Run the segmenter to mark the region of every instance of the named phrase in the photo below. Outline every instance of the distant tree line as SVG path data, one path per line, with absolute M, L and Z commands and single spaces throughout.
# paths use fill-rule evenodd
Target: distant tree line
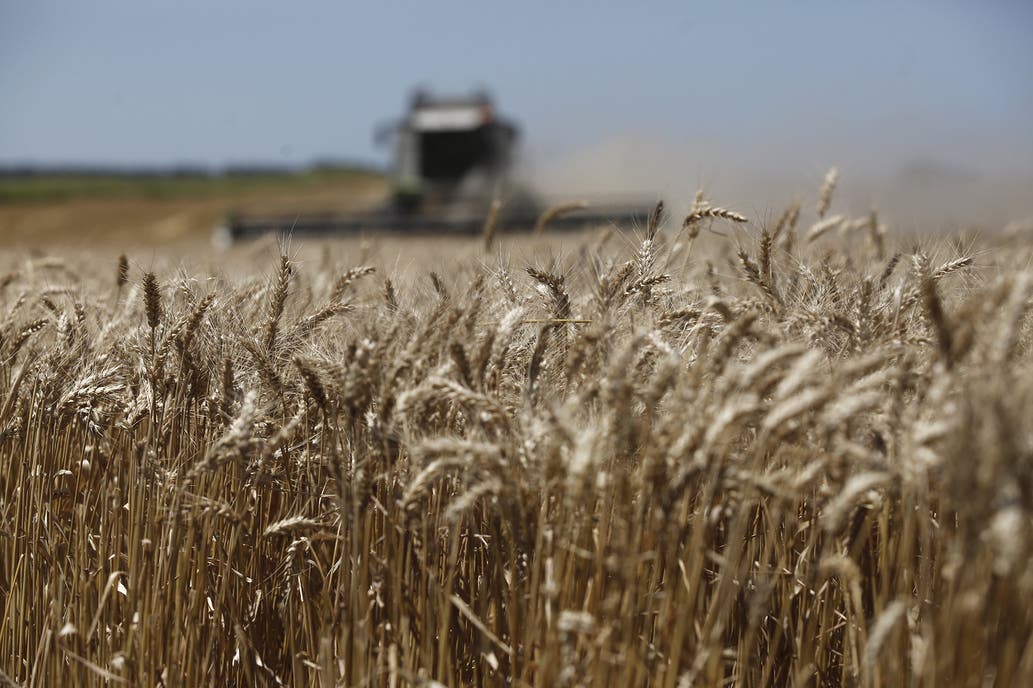
M 75 177 L 91 177 L 214 178 L 230 176 L 280 176 L 318 172 L 349 171 L 377 173 L 383 171 L 372 163 L 328 158 L 317 160 L 303 166 L 280 163 L 237 163 L 221 166 L 186 163 L 182 164 L 164 165 L 76 164 L 0 163 L 0 178 L 52 177 L 56 176 Z

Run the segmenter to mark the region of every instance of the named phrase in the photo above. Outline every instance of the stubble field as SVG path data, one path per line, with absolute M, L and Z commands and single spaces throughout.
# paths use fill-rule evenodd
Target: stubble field
M 291 686 L 1006 686 L 1033 685 L 1033 340 L 1029 315 L 1033 237 L 1020 231 L 958 237 L 899 235 L 877 214 L 854 219 L 830 211 L 831 183 L 821 194 L 765 223 L 697 198 L 690 215 L 559 238 L 493 234 L 474 239 L 375 238 L 310 243 L 262 241 L 218 254 L 111 250 L 6 252 L 0 269 L 0 685 Z

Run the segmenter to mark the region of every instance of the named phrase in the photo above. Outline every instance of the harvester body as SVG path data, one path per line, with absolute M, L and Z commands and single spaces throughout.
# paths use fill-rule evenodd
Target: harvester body
M 531 229 L 536 224 L 544 205 L 512 181 L 518 130 L 513 123 L 498 115 L 490 97 L 482 92 L 460 97 L 441 97 L 417 90 L 411 97 L 408 111 L 400 121 L 379 128 L 375 135 L 378 142 L 393 144 L 393 160 L 390 171 L 391 195 L 385 206 L 368 213 L 342 215 L 333 213 L 268 216 L 230 215 L 224 225 L 215 230 L 218 243 L 273 233 L 299 235 L 343 235 L 367 232 L 451 233 L 480 233 L 493 200 L 502 202 L 502 212 L 495 217 L 503 230 Z M 595 206 L 575 210 L 551 221 L 549 229 L 568 229 L 646 217 L 648 206 Z

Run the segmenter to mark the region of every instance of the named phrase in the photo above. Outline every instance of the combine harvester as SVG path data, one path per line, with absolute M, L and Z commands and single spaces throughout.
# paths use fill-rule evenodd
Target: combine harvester
M 548 207 L 546 203 L 515 184 L 512 174 L 518 131 L 515 125 L 496 114 L 490 97 L 481 93 L 463 97 L 436 97 L 419 90 L 412 97 L 407 116 L 399 122 L 378 130 L 377 142 L 394 144 L 394 158 L 391 173 L 392 193 L 381 209 L 361 214 L 300 214 L 263 217 L 233 214 L 216 231 L 217 242 L 224 243 L 270 234 L 313 235 L 327 236 L 366 233 L 476 234 L 483 230 L 488 214 L 495 208 L 495 225 L 505 231 L 540 229 L 547 220 L 549 229 L 575 229 L 606 224 L 645 221 L 652 206 L 578 203 Z

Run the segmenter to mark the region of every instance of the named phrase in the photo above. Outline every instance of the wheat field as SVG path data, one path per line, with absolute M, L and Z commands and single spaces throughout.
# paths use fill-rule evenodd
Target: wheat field
M 558 238 L 487 232 L 481 238 L 374 238 L 312 243 L 262 241 L 218 255 L 120 255 L 121 250 L 3 254 L 0 280 L 0 685 L 35 686 L 915 686 L 1033 686 L 1033 339 L 1029 315 L 1033 237 L 1027 232 L 924 236 L 899 233 L 875 213 L 857 218 L 832 213 L 834 174 L 817 196 L 769 219 L 749 217 L 698 196 L 687 217 L 667 217 L 660 207 L 646 223 Z

